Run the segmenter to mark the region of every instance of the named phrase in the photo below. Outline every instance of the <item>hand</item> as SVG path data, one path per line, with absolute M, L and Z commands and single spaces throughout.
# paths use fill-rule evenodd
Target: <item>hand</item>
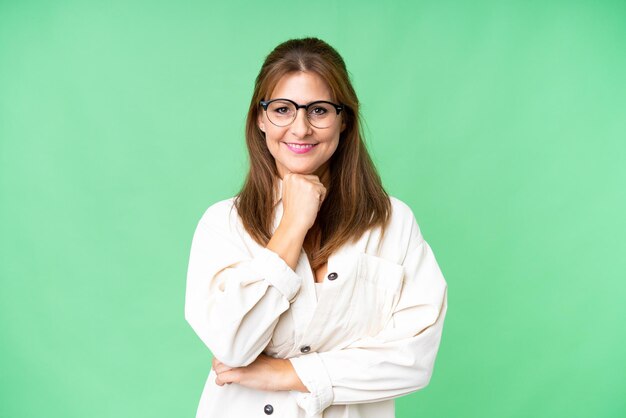
M 305 392 L 309 392 L 299 378 L 289 360 L 285 359 L 278 359 L 262 354 L 253 362 L 245 367 L 232 368 L 222 363 L 217 359 L 213 357 L 212 367 L 217 375 L 215 382 L 218 386 L 234 383 L 254 389 L 268 391 L 276 391 L 295 390 Z
M 308 232 L 315 222 L 318 213 L 326 194 L 326 189 L 318 176 L 293 173 L 286 173 L 283 177 L 282 189 L 283 213 L 281 221 L 267 245 L 267 248 L 277 254 L 295 271 L 301 255 L 303 243 Z
M 283 178 L 283 218 L 280 223 L 285 222 L 288 226 L 304 228 L 304 232 L 308 231 L 313 225 L 326 194 L 326 189 L 320 180 L 317 175 L 308 175 L 293 173 L 286 173 Z

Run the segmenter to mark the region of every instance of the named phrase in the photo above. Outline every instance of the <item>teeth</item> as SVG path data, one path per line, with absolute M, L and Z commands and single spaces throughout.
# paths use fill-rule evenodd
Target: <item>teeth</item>
M 301 149 L 311 148 L 314 146 L 311 144 L 302 144 L 304 145 L 296 144 L 291 144 L 290 142 L 289 146 L 294 148 Z

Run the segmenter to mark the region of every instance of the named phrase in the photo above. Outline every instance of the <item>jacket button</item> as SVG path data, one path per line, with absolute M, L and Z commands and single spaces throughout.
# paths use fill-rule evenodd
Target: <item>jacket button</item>
M 268 404 L 264 406 L 264 410 L 265 414 L 270 415 L 272 414 L 274 410 L 272 405 L 270 404 Z
M 337 279 L 338 278 L 338 274 L 335 272 L 331 272 L 333 273 L 328 274 L 327 278 L 332 281 L 333 280 Z
M 307 353 L 310 352 L 311 348 L 310 346 L 304 346 L 299 350 L 303 353 Z

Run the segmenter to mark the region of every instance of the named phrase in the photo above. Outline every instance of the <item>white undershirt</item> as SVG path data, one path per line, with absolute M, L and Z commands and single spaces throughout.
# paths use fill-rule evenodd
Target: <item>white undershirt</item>
M 321 292 L 323 284 L 323 282 L 321 283 L 314 282 L 315 287 L 316 295 L 317 300 L 319 300 L 319 296 Z

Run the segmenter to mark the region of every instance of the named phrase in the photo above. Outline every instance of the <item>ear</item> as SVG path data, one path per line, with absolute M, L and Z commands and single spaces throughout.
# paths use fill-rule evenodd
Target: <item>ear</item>
M 346 126 L 345 120 L 344 122 L 342 119 L 342 122 L 340 132 L 343 132 L 345 130 Z

